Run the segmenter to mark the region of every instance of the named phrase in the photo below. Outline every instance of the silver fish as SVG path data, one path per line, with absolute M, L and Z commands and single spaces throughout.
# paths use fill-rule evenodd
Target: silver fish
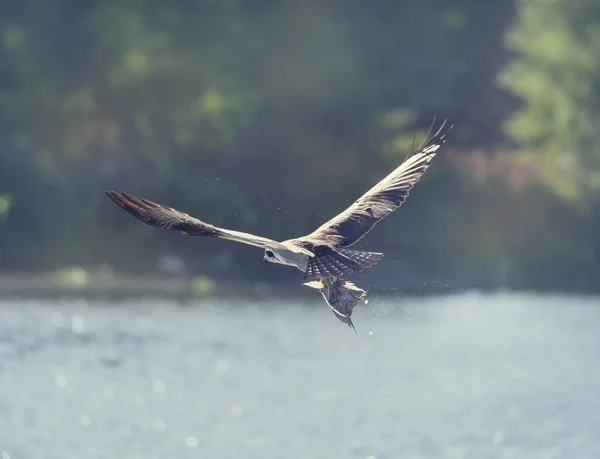
M 302 284 L 312 288 L 318 289 L 336 317 L 357 333 L 351 319 L 353 308 L 366 297 L 367 293 L 366 291 L 356 286 L 351 282 L 336 278 L 321 278 L 320 280 L 309 282 Z

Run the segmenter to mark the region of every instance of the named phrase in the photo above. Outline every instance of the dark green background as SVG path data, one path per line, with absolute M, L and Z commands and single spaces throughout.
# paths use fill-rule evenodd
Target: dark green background
M 260 250 L 222 241 L 189 238 L 148 228 L 120 211 L 101 193 L 106 189 L 124 190 L 186 211 L 216 225 L 282 239 L 303 235 L 340 211 L 404 159 L 414 134 L 424 132 L 435 114 L 456 124 L 448 143 L 402 209 L 386 219 L 360 243 L 360 248 L 386 252 L 385 261 L 363 276 L 382 285 L 402 287 L 407 278 L 432 285 L 600 291 L 600 3 L 593 0 L 547 1 L 390 0 L 372 1 L 123 1 L 21 0 L 0 3 L 0 270 L 30 272 L 78 265 L 93 270 L 104 264 L 131 273 L 155 273 L 160 256 L 179 254 L 192 274 L 244 280 L 266 279 L 298 283 L 300 272 L 263 265 Z M 230 264 L 217 262 L 228 255 Z

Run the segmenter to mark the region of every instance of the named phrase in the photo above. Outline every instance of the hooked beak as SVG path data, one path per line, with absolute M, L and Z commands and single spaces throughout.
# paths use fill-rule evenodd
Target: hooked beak
M 267 263 L 268 261 L 268 259 L 265 255 L 263 258 L 264 263 Z

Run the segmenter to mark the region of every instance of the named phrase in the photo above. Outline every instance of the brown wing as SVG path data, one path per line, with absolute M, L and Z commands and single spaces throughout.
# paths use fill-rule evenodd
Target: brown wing
M 264 248 L 282 248 L 283 246 L 278 242 L 265 238 L 246 233 L 219 228 L 172 208 L 141 198 L 136 197 L 124 192 L 106 191 L 105 194 L 118 206 L 146 224 L 154 227 L 168 230 L 179 231 L 185 234 L 192 235 L 208 236 L 217 238 L 230 240 Z
M 312 233 L 297 239 L 302 242 L 309 242 L 316 245 L 321 244 L 345 247 L 354 244 L 373 228 L 378 222 L 403 204 L 407 198 L 410 191 L 430 165 L 439 148 L 445 143 L 447 133 L 453 126 L 444 129 L 445 121 L 438 131 L 425 142 L 396 169 L 356 201 L 346 210 L 324 224 Z

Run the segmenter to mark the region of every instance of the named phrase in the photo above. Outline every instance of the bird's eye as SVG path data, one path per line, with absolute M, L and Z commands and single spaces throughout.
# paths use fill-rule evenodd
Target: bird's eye
M 270 250 L 266 250 L 265 252 L 267 256 L 267 257 L 272 258 L 274 257 L 274 253 Z

